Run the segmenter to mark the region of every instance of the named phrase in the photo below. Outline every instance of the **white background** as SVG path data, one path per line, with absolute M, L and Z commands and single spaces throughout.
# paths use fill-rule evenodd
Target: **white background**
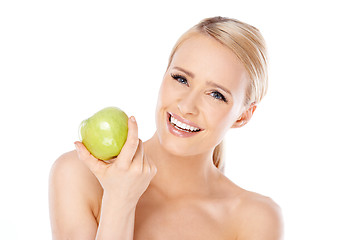
M 268 94 L 257 109 L 251 122 L 245 128 L 230 131 L 226 139 L 226 176 L 242 187 L 271 197 L 282 207 L 285 223 L 285 239 L 299 240 L 310 239 L 359 239 L 360 211 L 359 142 L 359 87 L 360 43 L 358 8 L 354 1 L 208 1 L 125 1 L 82 1 L 78 0 L 46 1 L 35 0 L 31 1 L 5 0 L 0 2 L 0 102 L 1 106 L 0 143 L 1 150 L 0 179 L 0 239 L 51 239 L 51 233 L 48 214 L 48 176 L 52 163 L 63 153 L 73 149 L 73 142 L 78 139 L 78 127 L 81 121 L 106 106 L 118 106 L 138 119 L 141 140 L 146 140 L 155 132 L 154 113 L 157 94 L 172 46 L 180 35 L 203 18 L 219 15 L 236 18 L 258 27 L 267 41 L 270 57 L 270 82 Z

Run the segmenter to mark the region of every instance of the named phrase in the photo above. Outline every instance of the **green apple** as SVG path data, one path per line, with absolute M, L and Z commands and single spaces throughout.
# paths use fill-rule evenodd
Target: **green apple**
M 123 146 L 126 141 L 128 130 L 128 117 L 123 111 L 116 107 L 108 107 L 99 111 L 89 118 L 84 120 L 80 125 L 79 130 L 81 140 L 85 146 L 93 156 L 99 159 L 104 160 L 108 160 L 113 158 L 117 156 L 120 152 Z

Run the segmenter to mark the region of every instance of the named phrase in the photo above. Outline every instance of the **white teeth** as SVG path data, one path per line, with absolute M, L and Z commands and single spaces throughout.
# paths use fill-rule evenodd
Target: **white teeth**
M 194 132 L 195 131 L 199 131 L 200 129 L 194 127 L 186 124 L 179 121 L 173 117 L 171 115 L 170 120 L 170 122 L 176 126 L 180 128 L 185 130 Z

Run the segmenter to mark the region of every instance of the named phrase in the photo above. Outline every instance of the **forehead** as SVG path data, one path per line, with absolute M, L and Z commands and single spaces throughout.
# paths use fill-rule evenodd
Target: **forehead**
M 200 34 L 196 34 L 183 42 L 174 54 L 170 67 L 171 68 L 175 66 L 181 67 L 195 74 L 195 78 L 201 79 L 205 81 L 212 81 L 227 87 L 232 91 L 244 89 L 247 85 L 248 80 L 246 69 L 242 63 L 230 49 L 211 37 Z

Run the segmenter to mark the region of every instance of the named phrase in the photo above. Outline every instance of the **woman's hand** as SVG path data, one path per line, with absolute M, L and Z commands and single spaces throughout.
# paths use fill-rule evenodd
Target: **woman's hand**
M 138 128 L 134 117 L 130 117 L 128 121 L 128 134 L 127 139 L 119 155 L 114 159 L 108 162 L 106 162 L 99 160 L 89 153 L 89 152 L 81 142 L 75 142 L 76 147 L 79 159 L 85 163 L 85 164 L 96 177 L 98 179 L 104 190 L 104 195 L 115 199 L 136 205 L 139 199 L 148 187 L 150 182 L 155 175 L 157 170 L 155 165 L 144 154 L 142 141 L 138 137 Z

